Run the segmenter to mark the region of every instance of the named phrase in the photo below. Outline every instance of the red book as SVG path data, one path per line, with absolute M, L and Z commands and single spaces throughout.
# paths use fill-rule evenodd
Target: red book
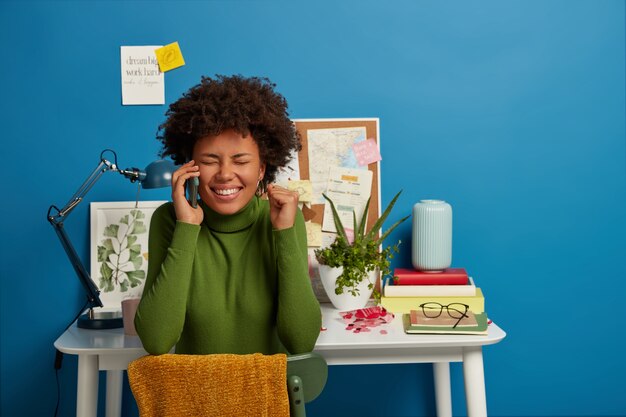
M 463 268 L 447 268 L 440 272 L 426 272 L 413 269 L 403 268 L 396 268 L 393 275 L 397 278 L 393 281 L 395 285 L 464 285 L 468 284 L 468 276 L 466 270 Z

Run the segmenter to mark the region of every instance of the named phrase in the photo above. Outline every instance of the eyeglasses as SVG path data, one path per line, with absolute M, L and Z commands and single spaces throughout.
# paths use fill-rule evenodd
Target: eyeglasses
M 452 303 L 447 305 L 443 305 L 439 303 L 435 302 L 428 302 L 420 305 L 420 306 L 425 317 L 431 318 L 435 318 L 439 317 L 442 313 L 445 308 L 449 316 L 457 320 L 453 327 L 454 329 L 460 323 L 463 318 L 467 318 L 470 317 L 466 314 L 469 310 L 469 306 L 465 304 L 459 303 Z

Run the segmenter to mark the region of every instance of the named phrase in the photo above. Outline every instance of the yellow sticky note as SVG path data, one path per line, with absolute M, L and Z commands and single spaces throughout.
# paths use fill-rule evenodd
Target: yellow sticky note
M 314 223 L 308 220 L 305 224 L 307 235 L 307 247 L 318 247 L 322 245 L 322 235 L 321 224 Z
M 299 201 L 304 203 L 312 201 L 312 192 L 313 194 L 312 184 L 310 180 L 289 180 L 288 183 L 288 187 L 287 187 L 290 191 L 294 191 L 298 192 L 299 197 Z
M 161 72 L 165 72 L 179 67 L 185 65 L 185 62 L 182 55 L 178 42 L 173 43 L 169 44 L 155 50 L 155 52 L 159 66 Z

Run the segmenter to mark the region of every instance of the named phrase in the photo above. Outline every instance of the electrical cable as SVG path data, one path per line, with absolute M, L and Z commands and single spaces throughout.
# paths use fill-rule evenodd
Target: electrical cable
M 61 391 L 60 387 L 59 374 L 59 370 L 62 367 L 63 353 L 56 349 L 54 365 L 55 373 L 57 388 L 57 400 L 54 415 L 54 417 L 57 417 L 60 404 Z M 67 331 L 70 327 L 80 316 L 85 310 L 89 304 L 89 300 L 86 302 L 75 317 L 69 323 L 65 328 L 63 332 Z

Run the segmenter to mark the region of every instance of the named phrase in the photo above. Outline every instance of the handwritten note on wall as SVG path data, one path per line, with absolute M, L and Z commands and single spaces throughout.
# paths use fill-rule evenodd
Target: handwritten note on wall
M 165 98 L 164 76 L 159 67 L 155 52 L 161 46 L 121 46 L 121 53 L 122 105 L 164 104 Z

